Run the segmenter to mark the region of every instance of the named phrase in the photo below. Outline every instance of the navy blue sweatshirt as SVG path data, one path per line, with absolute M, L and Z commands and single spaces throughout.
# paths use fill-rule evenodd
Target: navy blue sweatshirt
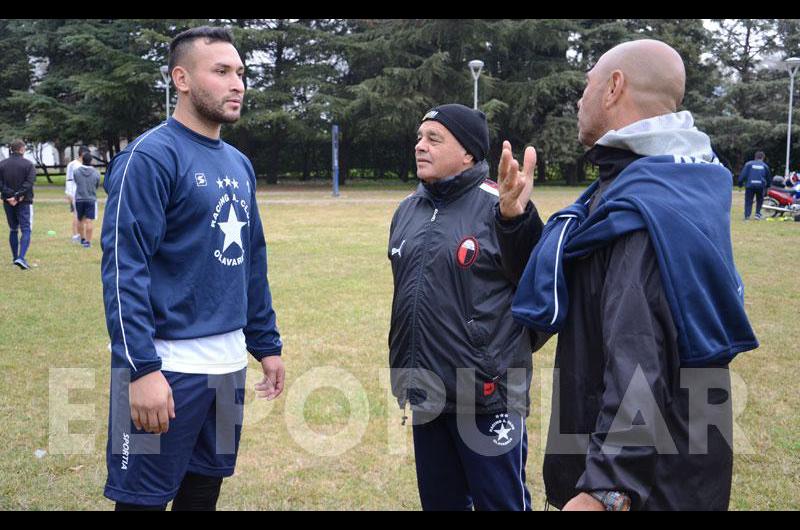
M 134 140 L 110 162 L 104 184 L 108 196 L 102 231 L 102 276 L 107 325 L 111 340 L 112 368 L 129 367 L 132 381 L 162 367 L 154 345 L 154 339 L 176 340 L 206 337 L 243 329 L 248 351 L 257 359 L 281 353 L 282 345 L 277 328 L 267 276 L 266 244 L 256 201 L 256 181 L 252 165 L 242 153 L 226 143 L 199 135 L 172 118 Z

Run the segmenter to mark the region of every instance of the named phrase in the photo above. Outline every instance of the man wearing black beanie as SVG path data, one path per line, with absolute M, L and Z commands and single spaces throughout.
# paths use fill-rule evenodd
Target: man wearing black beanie
M 530 495 L 525 484 L 527 441 L 525 421 L 529 411 L 529 392 L 532 368 L 532 348 L 528 332 L 511 318 L 510 309 L 516 286 L 500 258 L 498 240 L 493 227 L 499 198 L 496 184 L 488 178 L 489 133 L 484 113 L 458 104 L 437 105 L 423 116 L 418 130 L 415 151 L 420 186 L 400 204 L 392 219 L 388 252 L 394 276 L 394 293 L 389 341 L 392 390 L 402 410 L 411 409 L 418 485 L 423 510 L 530 510 Z M 528 228 L 537 239 L 543 225 L 531 202 L 526 208 L 532 211 Z

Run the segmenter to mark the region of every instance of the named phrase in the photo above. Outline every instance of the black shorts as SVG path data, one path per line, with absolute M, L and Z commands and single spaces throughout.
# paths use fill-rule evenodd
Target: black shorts
M 94 220 L 96 217 L 96 201 L 75 201 L 75 207 L 76 213 L 78 220 L 90 219 Z

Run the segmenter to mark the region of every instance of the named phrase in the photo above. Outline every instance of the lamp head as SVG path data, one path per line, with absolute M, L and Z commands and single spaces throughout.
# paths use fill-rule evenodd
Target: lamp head
M 476 59 L 469 62 L 468 65 L 474 78 L 477 79 L 479 76 L 484 65 L 484 62 Z

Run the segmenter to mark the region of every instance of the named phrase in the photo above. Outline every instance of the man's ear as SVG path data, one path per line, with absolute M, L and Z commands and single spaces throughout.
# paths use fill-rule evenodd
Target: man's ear
M 611 75 L 608 81 L 606 95 L 605 93 L 604 103 L 607 109 L 609 108 L 617 103 L 621 97 L 623 92 L 626 80 L 624 74 L 621 70 L 614 70 Z
M 472 154 L 465 150 L 465 153 L 463 158 L 463 162 L 465 165 L 470 163 L 474 164 L 475 162 L 474 156 Z
M 176 66 L 173 70 L 171 74 L 172 81 L 177 91 L 185 93 L 189 91 L 189 73 L 184 67 L 180 66 Z

